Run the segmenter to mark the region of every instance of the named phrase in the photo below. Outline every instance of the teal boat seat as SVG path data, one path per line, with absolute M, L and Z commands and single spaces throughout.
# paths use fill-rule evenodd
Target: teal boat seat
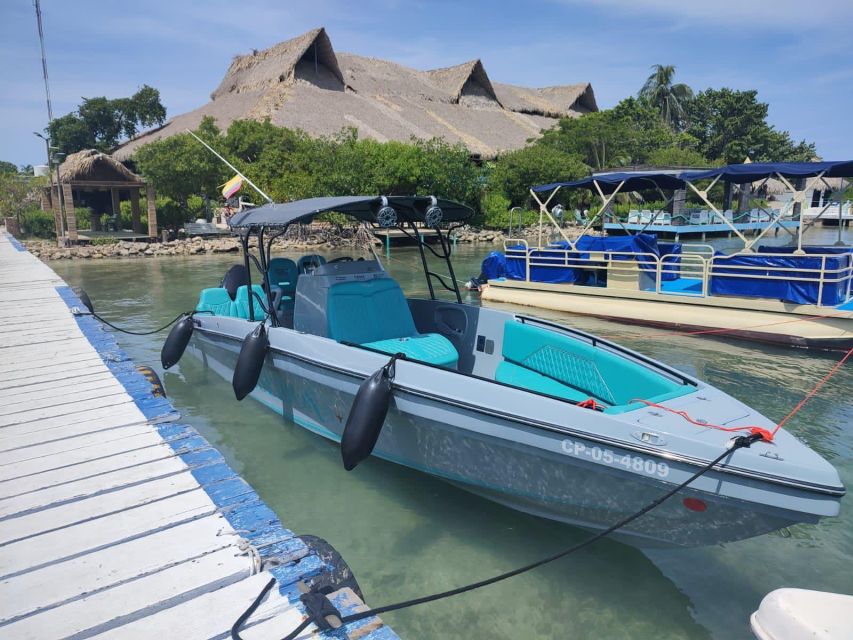
M 575 402 L 586 401 L 590 396 L 580 391 L 534 371 L 507 361 L 502 361 L 498 366 L 495 378 L 498 382 L 569 400 Z
M 247 285 L 239 286 L 235 297 L 236 312 L 236 316 L 245 320 L 249 320 L 249 304 L 247 296 Z M 252 291 L 257 295 L 253 295 L 251 300 L 254 307 L 254 321 L 260 321 L 266 318 L 266 312 L 258 300 L 258 298 L 266 304 L 267 302 L 266 294 L 261 285 L 252 285 Z
M 390 354 L 403 353 L 409 358 L 447 368 L 455 369 L 458 364 L 458 353 L 450 341 L 445 337 L 439 334 L 421 334 L 409 337 L 394 338 L 367 343 L 362 343 L 363 346 Z
M 605 349 L 557 332 L 509 319 L 505 324 L 502 354 L 504 359 L 497 368 L 495 379 L 500 382 L 575 401 L 582 401 L 590 398 L 607 406 L 606 413 L 619 413 L 646 405 L 629 402 L 638 398 L 656 402 L 681 396 L 694 391 L 695 387 L 671 379 L 643 365 Z
M 203 289 L 200 294 L 199 301 L 195 309 L 197 312 L 204 312 L 219 316 L 233 317 L 236 316 L 236 304 L 231 299 L 226 289 L 218 287 L 214 288 Z
M 280 308 L 286 303 L 292 301 L 294 297 L 299 273 L 297 265 L 293 260 L 286 258 L 275 258 L 269 261 L 268 272 L 268 277 L 270 285 L 281 289 L 282 295 L 279 307 Z
M 413 359 L 454 369 L 458 362 L 458 354 L 450 341 L 438 334 L 418 334 L 407 300 L 398 283 L 390 277 L 366 280 L 348 281 L 335 284 L 329 288 L 326 307 L 328 336 L 336 341 L 358 344 L 389 353 L 402 352 Z

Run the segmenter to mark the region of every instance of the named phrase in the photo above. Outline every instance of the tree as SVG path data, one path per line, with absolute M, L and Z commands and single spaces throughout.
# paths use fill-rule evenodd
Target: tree
M 655 149 L 675 145 L 678 137 L 662 122 L 653 108 L 642 101 L 628 97 L 612 109 L 587 114 L 578 118 L 562 118 L 557 126 L 545 132 L 542 137 L 534 146 L 549 146 L 565 153 L 575 154 L 595 170 L 645 163 L 649 153 Z
M 705 90 L 696 95 L 690 106 L 688 133 L 698 141 L 698 149 L 707 159 L 718 159 L 726 163 L 741 163 L 748 157 L 755 161 L 810 161 L 816 153 L 814 144 L 803 141 L 795 144 L 787 131 L 779 131 L 767 123 L 768 105 L 758 101 L 756 90 L 742 91 L 723 88 Z
M 189 197 L 195 195 L 206 195 L 213 198 L 219 197 L 218 187 L 231 177 L 229 169 L 186 132 L 145 144 L 138 149 L 133 157 L 138 170 L 155 184 L 159 195 L 170 198 L 178 205 L 185 208 Z M 222 148 L 222 137 L 212 117 L 205 117 L 194 132 L 214 148 Z
M 13 163 L 5 161 L 0 161 L 0 173 L 13 173 L 13 174 L 18 172 L 17 166 Z
M 676 68 L 672 65 L 664 65 L 656 64 L 651 67 L 653 71 L 637 95 L 640 99 L 648 101 L 658 112 L 662 120 L 675 131 L 681 129 L 687 116 L 687 108 L 690 101 L 693 97 L 693 91 L 688 85 L 681 83 L 672 84 Z
M 166 111 L 160 101 L 159 91 L 147 85 L 143 85 L 135 94 L 128 98 L 109 99 L 105 97 L 84 98 L 76 111 L 55 119 L 49 124 L 48 131 L 53 145 L 59 148 L 62 153 L 69 154 L 88 148 L 94 148 L 104 151 L 108 151 L 122 140 L 134 137 L 140 129 L 161 124 L 165 121 Z
M 653 150 L 649 155 L 647 159 L 647 164 L 658 167 L 705 167 L 711 164 L 700 152 L 694 149 L 676 146 L 671 146 Z
M 535 145 L 514 151 L 508 152 L 497 158 L 488 181 L 489 192 L 500 194 L 509 201 L 511 206 L 522 206 L 528 202 L 530 186 L 579 178 L 589 174 L 589 168 L 578 155 L 567 153 L 552 147 Z

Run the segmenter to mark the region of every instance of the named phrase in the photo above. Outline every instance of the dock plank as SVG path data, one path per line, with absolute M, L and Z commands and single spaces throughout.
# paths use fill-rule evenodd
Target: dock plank
M 220 640 L 273 574 L 280 581 L 245 626 L 245 638 L 281 636 L 300 623 L 306 613 L 298 599 L 288 600 L 295 581 L 329 570 L 323 561 L 277 519 L 252 489 L 229 468 L 220 454 L 190 426 L 178 423 L 179 415 L 167 400 L 153 396 L 151 387 L 108 332 L 92 316 L 71 314 L 83 304 L 53 271 L 0 230 L 0 638 L 175 638 Z M 382 628 L 382 640 L 396 637 L 376 619 L 354 631 L 359 637 L 373 638 L 373 628 Z

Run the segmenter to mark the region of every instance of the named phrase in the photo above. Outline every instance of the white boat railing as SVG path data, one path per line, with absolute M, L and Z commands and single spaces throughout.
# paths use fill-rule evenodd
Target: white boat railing
M 653 253 L 618 251 L 572 250 L 558 247 L 530 248 L 524 239 L 506 239 L 503 244 L 506 259 L 524 259 L 524 279 L 528 282 L 539 282 L 531 278 L 531 270 L 541 268 L 570 268 L 578 270 L 574 275 L 584 281 L 565 283 L 580 286 L 605 286 L 611 289 L 634 290 L 694 297 L 719 297 L 711 291 L 712 278 L 716 278 L 798 283 L 817 286 L 815 306 L 836 306 L 850 300 L 853 295 L 853 258 L 848 254 L 816 254 L 796 255 L 789 253 L 749 253 L 715 256 L 713 246 L 700 244 L 684 246 L 683 253 L 671 253 L 659 256 Z M 732 264 L 739 257 L 777 259 L 808 258 L 819 261 L 819 267 L 802 265 Z M 665 282 L 679 280 L 699 280 L 700 286 L 677 290 L 666 289 Z M 824 292 L 827 285 L 841 288 L 842 295 L 831 304 L 823 304 Z M 828 260 L 846 258 L 845 265 L 836 266 Z M 770 297 L 743 293 L 747 297 L 759 299 Z

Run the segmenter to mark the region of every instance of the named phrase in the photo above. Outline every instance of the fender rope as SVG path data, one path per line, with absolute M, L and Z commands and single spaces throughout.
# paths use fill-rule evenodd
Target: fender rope
M 75 307 L 76 311 L 72 310 L 73 315 L 80 316 L 90 315 L 106 325 L 119 332 L 131 335 L 142 336 L 152 335 L 162 331 L 171 326 L 185 315 L 193 316 L 198 313 L 212 313 L 209 311 L 193 311 L 188 313 L 183 312 L 167 323 L 157 329 L 150 331 L 138 332 L 125 329 L 114 324 L 105 319 L 94 312 L 84 312 Z
M 737 436 L 723 453 L 697 471 L 689 478 L 639 510 L 607 528 L 572 546 L 534 562 L 498 575 L 473 583 L 442 592 L 383 606 L 372 608 L 345 616 L 339 616 L 342 625 L 384 613 L 428 603 L 458 595 L 502 581 L 555 561 L 580 550 L 596 542 L 617 531 L 655 508 L 689 485 L 739 448 L 748 448 L 763 437 L 759 434 Z M 257 608 L 264 597 L 275 583 L 274 577 L 264 588 L 249 608 L 240 616 L 231 629 L 231 640 L 243 640 L 239 634 L 240 628 Z M 282 640 L 293 640 L 314 621 L 309 615 L 301 623 Z

